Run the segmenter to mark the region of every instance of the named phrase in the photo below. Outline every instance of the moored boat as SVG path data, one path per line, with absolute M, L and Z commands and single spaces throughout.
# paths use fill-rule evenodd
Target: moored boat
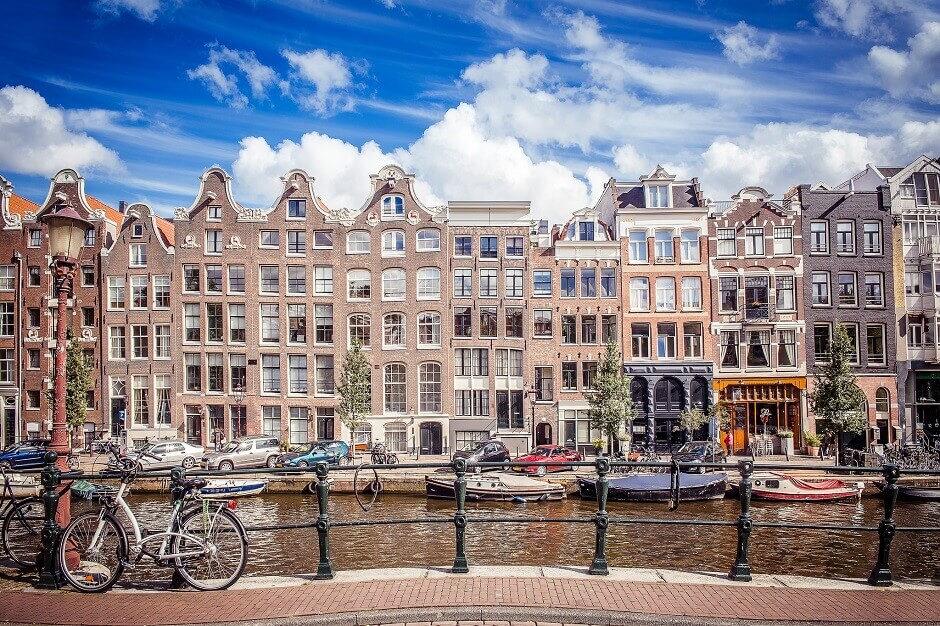
M 70 490 L 72 495 L 89 500 L 115 494 L 117 493 L 118 489 L 117 487 L 85 480 L 79 480 L 71 484 Z
M 563 499 L 566 495 L 565 488 L 561 485 L 549 483 L 515 474 L 497 472 L 479 476 L 470 476 L 466 477 L 467 487 L 467 500 L 532 502 Z M 449 477 L 437 477 L 425 476 L 427 497 L 455 499 L 454 479 Z
M 42 490 L 42 486 L 37 476 L 14 474 L 8 474 L 6 482 L 15 497 L 20 498 L 39 496 Z
M 770 472 L 753 474 L 752 481 L 751 495 L 752 499 L 780 501 L 792 501 L 815 502 L 839 500 L 859 497 L 863 488 L 863 483 L 848 483 L 837 479 L 815 480 L 802 480 L 784 473 Z M 731 487 L 733 491 L 737 493 L 738 483 L 732 483 Z
M 668 502 L 671 497 L 671 485 L 672 477 L 670 473 L 642 473 L 608 479 L 608 501 L 645 502 Z M 706 474 L 700 475 L 682 473 L 679 479 L 679 501 L 688 501 L 719 499 L 724 497 L 727 489 L 727 475 L 723 473 Z M 579 478 L 579 493 L 583 499 L 597 499 L 596 479 Z
M 259 494 L 267 487 L 268 479 L 220 479 L 218 480 L 209 480 L 207 485 L 201 488 L 198 495 L 204 499 L 225 499 L 235 497 L 251 496 Z
M 898 484 L 898 499 L 920 501 L 940 501 L 940 486 L 924 486 L 904 484 Z M 887 483 L 882 481 L 878 481 L 874 483 L 882 492 Z

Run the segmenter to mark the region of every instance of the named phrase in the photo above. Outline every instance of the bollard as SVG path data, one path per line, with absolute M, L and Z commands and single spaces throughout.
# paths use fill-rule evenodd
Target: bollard
M 466 529 L 468 522 L 466 513 L 464 509 L 466 497 L 466 480 L 465 475 L 467 468 L 467 461 L 463 458 L 454 458 L 453 467 L 456 477 L 454 484 L 457 506 L 454 516 L 454 521 L 456 537 L 456 553 L 452 573 L 468 573 L 469 569 L 465 551 Z
M 748 559 L 749 536 L 752 528 L 752 523 L 749 512 L 751 493 L 751 482 L 750 478 L 753 472 L 753 461 L 747 460 L 738 461 L 738 466 L 741 477 L 739 488 L 741 511 L 737 522 L 738 536 L 736 560 L 728 576 L 730 580 L 747 582 L 751 581 L 751 571 Z
M 883 490 L 884 504 L 884 518 L 879 524 L 879 546 L 877 562 L 868 579 L 869 584 L 876 586 L 892 586 L 892 577 L 889 565 L 889 556 L 891 544 L 896 531 L 896 525 L 893 519 L 893 514 L 896 504 L 898 491 L 897 482 L 901 472 L 897 466 L 888 464 L 884 466 L 883 471 L 886 485 Z
M 176 467 L 171 470 L 170 477 L 171 489 L 169 490 L 171 502 L 171 506 L 176 507 L 176 494 L 172 486 L 173 482 L 183 481 L 186 477 L 186 470 L 182 467 Z M 169 588 L 176 590 L 185 588 L 186 583 L 182 576 L 179 572 L 179 568 L 174 567 Z
M 596 536 L 594 557 L 588 573 L 594 575 L 608 575 L 609 573 L 606 557 L 606 535 L 609 522 L 609 518 L 606 508 L 608 492 L 608 483 L 607 474 L 610 470 L 610 460 L 606 457 L 598 457 L 595 462 L 598 474 L 596 485 L 596 493 L 598 508 L 595 517 Z
M 335 574 L 329 554 L 329 532 L 330 524 L 328 512 L 328 494 L 329 490 L 328 475 L 328 466 L 326 462 L 318 462 L 316 466 L 317 483 L 316 490 L 319 513 L 316 524 L 318 536 L 319 554 L 319 562 L 315 579 L 326 580 L 334 579 Z
M 58 563 L 56 553 L 61 530 L 56 520 L 56 516 L 60 495 L 58 489 L 61 483 L 61 472 L 56 465 L 58 456 L 56 452 L 48 451 L 44 458 L 46 465 L 41 474 L 41 481 L 45 490 L 42 496 L 44 511 L 44 521 L 41 533 L 41 547 L 38 560 L 40 574 L 37 587 L 47 589 L 59 589 L 64 583 L 64 579 Z

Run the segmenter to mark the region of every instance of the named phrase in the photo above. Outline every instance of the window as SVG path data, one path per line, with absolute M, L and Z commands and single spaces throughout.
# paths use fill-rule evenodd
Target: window
M 384 411 L 387 413 L 405 413 L 407 409 L 406 390 L 406 370 L 404 364 L 394 363 L 385 366 L 384 371 Z
M 810 225 L 810 252 L 814 254 L 825 254 L 829 252 L 828 231 L 828 222 L 824 221 L 812 221 Z
M 307 365 L 307 359 L 306 355 L 295 355 L 293 354 L 288 356 L 289 381 L 289 393 L 294 394 L 306 394 L 308 390 Z
M 633 358 L 638 358 L 647 359 L 650 355 L 650 325 L 646 323 L 631 323 L 631 348 Z
M 369 315 L 365 314 L 355 314 L 350 316 L 348 324 L 349 336 L 349 342 L 351 346 L 357 340 L 363 348 L 367 348 L 371 346 L 371 319 Z
M 288 218 L 306 218 L 306 200 L 292 200 L 288 200 Z
M 27 349 L 27 369 L 36 370 L 40 369 L 41 365 L 41 353 L 39 349 Z
M 900 197 L 905 198 L 914 198 L 915 193 L 914 186 L 913 177 L 909 177 L 901 183 L 899 187 L 899 191 Z
M 485 377 L 489 375 L 488 370 L 488 350 L 476 348 L 475 349 L 465 348 L 455 350 L 455 376 L 476 376 Z
M 776 309 L 779 311 L 790 311 L 795 310 L 795 287 L 794 276 L 782 275 L 775 276 L 776 302 Z
M 126 328 L 122 326 L 109 327 L 109 359 L 126 359 Z
M 306 343 L 306 304 L 288 304 L 288 327 L 289 331 L 288 340 L 291 343 L 298 343 L 302 344 Z
M 81 269 L 82 280 L 81 284 L 85 287 L 90 287 L 95 285 L 95 270 L 93 266 L 88 265 L 84 265 Z M 30 282 L 30 286 L 39 286 L 39 281 L 33 283 L 33 279 L 31 275 Z
M 405 252 L 404 241 L 404 232 L 399 230 L 388 230 L 383 233 L 382 240 L 382 256 L 387 257 L 404 256 Z
M 669 199 L 669 185 L 650 185 L 647 187 L 648 195 L 648 199 L 647 208 L 666 208 L 670 206 Z
M 774 239 L 773 248 L 774 255 L 791 255 L 793 252 L 793 238 L 792 227 L 773 227 L 773 234 Z
M 316 355 L 315 362 L 316 393 L 320 395 L 334 395 L 335 391 L 334 366 L 334 357 L 331 355 Z
M 523 282 L 523 269 L 519 268 L 511 268 L 506 270 L 505 287 L 505 298 L 522 298 L 524 293 Z
M 479 297 L 484 298 L 494 298 L 498 297 L 498 270 L 494 269 L 482 269 L 480 272 L 480 278 Z
M 546 366 L 537 366 L 535 369 L 535 386 L 536 400 L 541 401 L 551 401 L 554 397 L 553 389 L 554 385 L 552 367 Z
M 153 309 L 168 309 L 170 306 L 170 276 L 164 275 L 157 275 L 153 277 Z
M 596 297 L 596 270 L 593 268 L 585 268 L 580 270 L 580 294 L 581 298 L 591 298 Z
M 207 342 L 223 342 L 223 315 L 221 303 L 206 303 L 207 323 Z
M 36 328 L 40 326 L 41 314 L 39 308 L 31 307 L 27 309 L 28 320 L 27 323 L 29 328 Z
M 131 276 L 131 309 L 146 309 L 148 304 L 148 276 Z
M 765 368 L 770 367 L 770 330 L 755 330 L 753 331 L 746 331 L 747 341 L 747 368 Z
M 649 279 L 644 277 L 630 278 L 630 307 L 631 311 L 649 311 Z
M 37 248 L 41 246 L 42 240 L 42 231 L 39 229 L 29 229 L 29 241 L 28 246 L 32 248 Z
M 581 344 L 597 344 L 597 319 L 595 315 L 581 315 Z
M 440 363 L 430 363 L 422 363 L 419 368 L 419 410 L 423 413 L 442 413 L 442 369 Z
M 454 337 L 472 337 L 472 315 L 470 307 L 458 307 L 454 309 Z
M 321 231 L 314 231 L 314 239 L 313 248 L 324 250 L 333 248 L 333 232 L 320 230 Z
M 791 368 L 797 366 L 796 355 L 796 331 L 791 329 L 782 329 L 777 332 L 778 338 L 778 347 L 777 366 L 780 368 Z
M 924 325 L 921 319 L 908 316 L 909 323 L 908 328 L 908 346 L 911 348 L 921 348 L 924 342 Z
M 108 309 L 123 309 L 125 306 L 125 278 L 121 276 L 112 276 L 108 278 L 108 288 L 109 298 Z
M 333 321 L 333 305 L 316 304 L 314 308 L 315 318 L 315 343 L 322 344 L 333 344 L 333 332 L 334 328 Z
M 94 247 L 96 239 L 96 232 L 94 227 L 86 228 L 85 235 L 83 246 L 86 247 Z
M 617 315 L 601 315 L 602 335 L 601 343 L 605 344 L 612 340 L 617 340 Z
M 288 265 L 287 268 L 287 295 L 300 295 L 306 293 L 306 270 L 305 266 Z M 330 276 L 329 284 L 332 290 L 332 276 Z M 333 269 L 328 267 L 330 274 Z M 315 271 L 320 269 L 318 266 Z
M 577 344 L 577 316 L 566 314 L 561 316 L 561 338 L 562 344 Z
M 219 353 L 209 353 L 206 355 L 207 361 L 207 390 L 210 392 L 222 393 L 225 389 L 224 382 L 224 374 L 223 355 Z
M 552 286 L 551 282 L 552 278 L 552 274 L 551 270 L 533 270 L 533 296 L 551 296 L 552 292 Z
M 229 342 L 244 343 L 246 339 L 245 328 L 245 304 L 228 304 L 229 318 Z
M 416 248 L 418 252 L 429 251 L 439 251 L 441 248 L 441 239 L 440 230 L 428 228 L 429 229 L 422 229 L 417 232 L 417 237 Z
M 829 272 L 814 272 L 811 274 L 812 284 L 812 305 L 830 305 L 829 276 Z
M 287 253 L 290 255 L 305 255 L 306 249 L 306 232 L 297 230 L 287 230 L 287 236 L 288 244 Z
M 94 307 L 81 307 L 82 320 L 81 324 L 85 327 L 90 327 L 95 326 L 96 322 L 95 315 L 95 311 Z
M 647 235 L 646 231 L 631 231 L 629 234 L 629 258 L 631 262 L 644 263 L 648 263 L 648 250 Z
M 702 309 L 701 277 L 682 277 L 682 306 L 684 310 Z
M 523 309 L 516 307 L 507 307 L 505 310 L 505 337 L 510 338 L 523 338 Z
M 149 386 L 147 376 L 132 376 L 133 423 L 136 425 L 143 425 L 145 426 L 149 424 Z
M 41 396 L 39 390 L 29 390 L 26 392 L 27 396 L 27 409 L 39 409 L 41 404 Z
M 852 349 L 849 359 L 852 364 L 859 364 L 859 354 L 858 327 L 854 324 L 845 324 L 844 327 L 847 335 L 848 335 Z
M 208 265 L 205 267 L 206 281 L 206 292 L 218 293 L 222 293 L 223 289 L 222 280 L 222 265 Z
M 561 382 L 561 390 L 566 391 L 577 390 L 577 379 L 578 373 L 577 362 L 563 362 L 561 365 L 561 373 L 562 377 Z
M 455 414 L 459 416 L 469 416 L 486 417 L 490 415 L 489 404 L 489 390 L 479 390 L 475 391 L 467 390 L 457 390 L 455 393 Z
M 617 293 L 616 283 L 616 276 L 617 268 L 601 268 L 600 273 L 600 279 L 601 297 L 607 298 L 616 297 Z
M 262 406 L 262 430 L 264 435 L 281 438 L 281 406 Z
M 263 342 L 271 342 L 276 343 L 280 340 L 279 317 L 279 304 L 260 304 L 261 329 L 260 340 Z
M 184 303 L 184 340 L 188 342 L 199 342 L 201 339 L 201 320 L 200 305 L 197 303 Z
M 360 269 L 349 270 L 347 274 L 347 295 L 350 300 L 369 300 L 371 297 L 371 275 L 368 270 Z
M 720 336 L 721 368 L 730 369 L 740 369 L 739 350 L 739 331 L 721 331 Z
M 508 236 L 505 238 L 506 246 L 506 256 L 511 257 L 521 257 L 524 253 L 524 241 L 523 237 L 517 236 Z
M 875 393 L 875 408 L 876 414 L 884 414 L 886 418 L 890 410 L 890 393 L 888 389 L 884 387 L 879 387 Z
M 836 252 L 842 254 L 854 254 L 855 248 L 854 221 L 841 220 L 836 223 Z
M 657 354 L 658 358 L 676 359 L 676 324 L 672 323 L 657 323 Z
M 423 268 L 418 270 L 417 275 L 417 296 L 418 300 L 439 300 L 441 295 L 440 272 L 439 268 Z
M 398 348 L 405 347 L 405 316 L 400 313 L 391 313 L 384 316 L 383 321 L 383 348 Z
M 578 224 L 578 241 L 594 241 L 595 224 L 591 221 L 580 221 Z
M 683 324 L 684 358 L 688 359 L 697 358 L 702 358 L 703 326 L 701 322 L 687 322 Z
M 314 266 L 314 295 L 332 295 L 334 291 L 333 282 L 333 267 L 329 266 Z M 304 288 L 296 293 L 301 293 L 306 292 Z
M 149 328 L 145 325 L 132 325 L 132 358 L 137 359 L 145 359 L 149 358 Z
M 883 275 L 879 273 L 867 273 L 865 276 L 865 303 L 867 307 L 884 307 L 883 279 Z
M 472 297 L 472 270 L 469 268 L 457 268 L 453 270 L 453 297 Z
M 857 306 L 856 277 L 855 273 L 838 273 L 838 302 L 840 306 Z
M 185 376 L 185 387 L 186 391 L 195 392 L 201 391 L 202 387 L 201 370 L 201 358 L 199 354 L 188 353 L 184 354 Z
M 479 307 L 480 329 L 480 336 L 486 338 L 494 338 L 498 336 L 497 307 Z
M 770 315 L 769 306 L 769 276 L 745 276 L 745 320 L 764 320 L 769 319 Z
M 389 269 L 384 271 L 382 275 L 383 287 L 383 300 L 404 300 L 406 287 L 405 284 L 405 271 L 401 269 Z
M 485 236 L 487 237 L 480 237 L 480 258 L 487 259 L 494 259 L 498 257 L 498 237 Z
M 222 231 L 217 229 L 209 229 L 205 231 L 206 245 L 206 254 L 222 254 Z M 134 245 L 143 245 L 141 244 L 132 244 L 132 249 Z
M 441 317 L 439 313 L 435 312 L 423 312 L 418 315 L 418 346 L 441 346 Z
M 213 206 L 209 206 L 207 210 L 207 221 L 221 221 L 221 213 L 222 207 L 215 205 Z M 140 225 L 135 225 L 135 229 L 134 236 L 142 236 L 142 226 Z M 137 234 L 138 227 L 140 227 L 141 231 L 140 235 Z
M 260 291 L 264 293 L 278 293 L 279 289 L 279 268 L 275 265 L 260 265 Z
M 129 245 L 129 265 L 132 267 L 145 267 L 147 263 L 147 248 L 146 244 L 140 243 L 135 243 Z
M 676 307 L 675 298 L 675 280 L 671 277 L 658 277 L 656 280 L 656 305 L 657 311 L 674 311 Z
M 681 261 L 687 263 L 696 263 L 700 262 L 699 236 L 699 232 L 694 230 L 684 230 L 681 232 L 680 243 Z
M 867 363 L 871 366 L 882 366 L 886 364 L 886 352 L 885 329 L 883 325 L 877 324 L 873 325 L 869 324 L 866 329 Z
M 533 314 L 534 328 L 534 337 L 552 337 L 552 311 L 549 309 L 536 309 Z
M 917 206 L 940 205 L 940 179 L 937 174 L 931 173 L 917 173 L 913 175 L 914 181 L 914 195 Z
M 454 256 L 472 256 L 473 247 L 472 246 L 472 236 L 456 236 L 454 239 Z
M 262 393 L 281 393 L 280 368 L 280 355 L 273 355 L 267 354 L 262 356 Z
M 590 390 L 594 388 L 594 381 L 596 378 L 598 366 L 597 362 L 584 362 L 581 364 L 582 374 L 582 388 L 586 390 Z
M 570 268 L 561 269 L 561 297 L 573 298 L 576 297 L 576 287 L 575 270 Z
M 400 218 L 404 216 L 403 197 L 399 196 L 385 196 L 382 201 L 382 218 Z
M 350 231 L 347 236 L 347 254 L 365 254 L 370 252 L 371 244 L 371 234 L 367 231 L 358 230 L 356 231 Z
M 830 334 L 831 330 L 829 324 L 814 324 L 813 335 L 815 359 L 818 362 L 825 362 L 829 360 L 830 352 Z
M 674 256 L 673 233 L 671 230 L 660 229 L 655 231 L 654 243 L 655 249 L 655 259 L 656 263 L 670 263 L 674 262 Z
M 170 324 L 156 324 L 154 327 L 154 359 L 170 359 Z
M 259 236 L 259 246 L 262 248 L 279 248 L 279 231 L 273 230 L 261 230 Z
M 882 246 L 882 241 L 881 222 L 867 221 L 863 223 L 863 254 L 870 254 L 879 255 L 883 253 Z
M 521 350 L 496 349 L 496 377 L 508 377 L 521 378 L 523 375 L 523 354 Z
M 736 256 L 736 239 L 735 230 L 732 228 L 717 228 L 717 256 L 722 257 L 729 257 Z
M 764 256 L 764 229 L 761 227 L 747 227 L 745 230 L 745 256 Z
M 229 265 L 228 269 L 229 293 L 245 293 L 245 265 Z

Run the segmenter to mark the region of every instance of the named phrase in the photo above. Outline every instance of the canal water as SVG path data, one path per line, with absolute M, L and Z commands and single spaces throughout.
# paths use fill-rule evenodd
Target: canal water
M 754 573 L 866 578 L 876 560 L 878 537 L 877 532 L 800 530 L 756 527 L 751 536 L 751 565 Z M 735 558 L 736 534 L 734 527 L 700 527 L 630 523 L 609 525 L 607 557 L 610 566 L 727 572 Z M 561 565 L 586 567 L 593 558 L 594 524 L 470 522 L 467 535 L 467 552 L 470 565 Z M 336 570 L 410 566 L 450 566 L 454 552 L 454 528 L 451 522 L 333 528 L 330 535 L 332 556 Z M 315 529 L 250 532 L 248 575 L 309 573 L 316 570 L 318 555 Z M 840 503 L 751 503 L 754 521 L 876 526 L 884 511 L 878 497 Z M 373 509 L 363 513 L 352 495 L 330 494 L 330 516 L 333 521 L 409 519 L 433 520 L 453 516 L 453 501 L 429 500 L 422 496 L 381 495 Z M 267 495 L 238 500 L 237 512 L 246 526 L 302 523 L 318 515 L 314 495 Z M 940 533 L 898 533 L 893 544 L 891 566 L 897 577 L 940 580 Z M 710 519 L 735 520 L 740 510 L 737 499 L 682 504 L 677 512 L 668 512 L 666 504 L 610 503 L 607 508 L 612 518 Z M 597 503 L 574 496 L 562 501 L 535 503 L 467 503 L 470 517 L 519 516 L 535 518 L 592 518 Z M 164 524 L 168 506 L 167 495 L 133 494 L 129 501 L 144 526 L 152 529 Z M 895 519 L 900 526 L 940 526 L 940 503 L 898 503 Z M 169 569 L 161 573 L 146 567 L 129 574 L 129 578 L 169 578 Z

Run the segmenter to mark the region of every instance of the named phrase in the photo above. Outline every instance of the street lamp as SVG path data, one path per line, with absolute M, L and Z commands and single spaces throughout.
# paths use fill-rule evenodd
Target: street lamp
M 242 415 L 243 405 L 246 395 L 246 391 L 245 386 L 240 382 L 233 386 L 231 395 L 237 406 L 237 414 L 241 425 L 241 421 L 246 417 Z M 233 438 L 246 434 L 233 427 Z
M 524 384 L 524 396 L 529 398 L 532 411 L 531 424 L 532 447 L 536 446 L 536 420 L 535 413 L 536 405 L 539 399 L 539 392 L 535 387 L 528 384 Z

